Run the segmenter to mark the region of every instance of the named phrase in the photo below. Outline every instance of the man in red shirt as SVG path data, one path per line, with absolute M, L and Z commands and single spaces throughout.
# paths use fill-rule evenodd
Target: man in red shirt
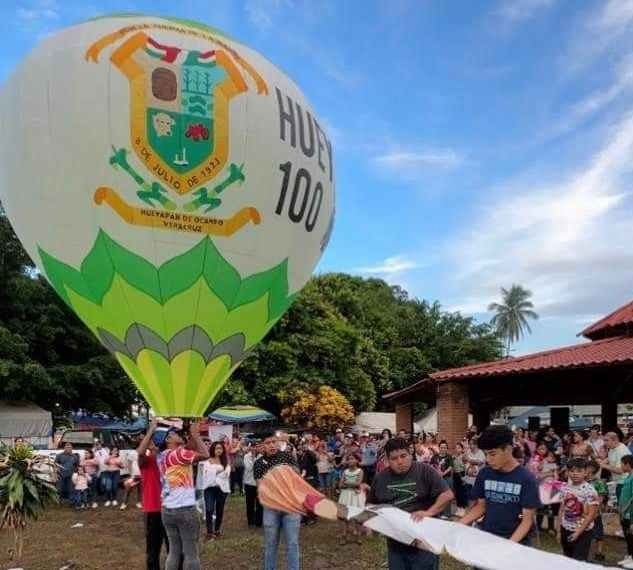
M 160 473 L 157 461 L 159 450 L 152 438 L 157 426 L 157 422 L 155 418 L 150 425 L 146 434 L 137 449 L 138 462 L 141 475 L 142 507 L 144 513 L 145 523 L 146 549 L 146 570 L 160 570 L 160 555 L 163 542 L 168 550 L 168 542 L 161 516 L 161 486 Z

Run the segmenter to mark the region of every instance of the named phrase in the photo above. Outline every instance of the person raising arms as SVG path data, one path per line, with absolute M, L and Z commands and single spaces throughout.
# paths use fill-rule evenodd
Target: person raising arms
M 195 422 L 189 426 L 188 435 L 185 430 L 170 432 L 166 439 L 166 450 L 160 454 L 158 463 L 161 475 L 162 489 L 162 519 L 169 542 L 169 553 L 164 570 L 177 570 L 183 555 L 183 569 L 188 570 L 200 570 L 198 539 L 200 524 L 196 506 L 196 502 L 193 469 L 193 462 L 209 458 L 209 452 L 200 436 L 199 424 Z

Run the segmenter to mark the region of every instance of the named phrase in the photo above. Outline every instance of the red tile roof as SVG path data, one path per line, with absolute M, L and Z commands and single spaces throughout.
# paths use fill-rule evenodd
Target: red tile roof
M 401 389 L 383 395 L 383 399 L 392 399 L 396 397 L 401 397 L 410 393 L 419 393 L 423 387 L 428 387 L 433 386 L 432 381 L 429 377 L 426 377 L 414 383 Z
M 614 336 L 624 334 L 633 329 L 633 301 L 617 309 L 611 313 L 583 330 L 579 335 L 592 339 L 604 338 L 608 336 Z
M 629 363 L 633 363 L 633 337 L 614 337 L 523 356 L 440 371 L 429 375 L 433 381 L 441 381 L 516 374 L 552 370 Z

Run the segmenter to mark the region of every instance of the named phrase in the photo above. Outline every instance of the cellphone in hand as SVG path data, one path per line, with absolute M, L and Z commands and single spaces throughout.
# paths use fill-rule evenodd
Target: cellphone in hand
M 164 443 L 166 439 L 169 432 L 169 428 L 167 427 L 159 426 L 155 431 L 152 436 L 152 440 L 156 446 L 160 446 Z

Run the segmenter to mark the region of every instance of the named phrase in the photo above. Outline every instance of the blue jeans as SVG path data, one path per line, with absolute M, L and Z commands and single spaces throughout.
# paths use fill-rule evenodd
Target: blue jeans
M 428 551 L 422 550 L 415 547 L 399 543 L 388 539 L 388 566 L 389 570 L 439 570 L 439 560 L 438 556 Z
M 92 502 L 96 501 L 98 490 L 99 480 L 97 476 L 98 475 L 94 475 L 88 484 L 87 497 L 87 502 Z
M 287 570 L 300 570 L 299 534 L 301 515 L 294 513 L 291 514 L 273 510 L 264 507 L 263 514 L 264 537 L 265 541 L 264 564 L 264 570 L 276 570 L 276 562 L 280 531 L 283 531 L 287 554 Z
M 74 496 L 74 490 L 72 480 L 72 474 L 66 476 L 62 476 L 58 479 L 57 484 L 60 499 L 70 501 L 68 502 L 73 502 Z
M 103 480 L 105 489 L 106 500 L 113 501 L 117 499 L 117 495 L 120 479 L 120 471 L 107 471 L 103 473 L 104 478 Z
M 88 489 L 84 490 L 74 490 L 74 504 L 75 508 L 79 508 L 79 507 L 87 505 L 88 499 Z
M 327 472 L 329 473 L 319 473 L 319 485 L 321 489 L 326 490 L 330 488 L 331 482 L 331 472 Z

